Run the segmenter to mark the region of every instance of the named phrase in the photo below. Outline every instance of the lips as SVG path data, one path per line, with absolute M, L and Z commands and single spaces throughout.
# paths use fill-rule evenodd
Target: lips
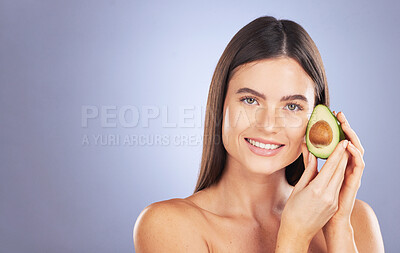
M 271 140 L 267 140 L 260 138 L 247 138 L 246 136 L 245 140 L 248 142 L 249 139 L 253 140 L 260 143 L 267 144 L 272 144 L 282 146 L 284 146 L 284 144 Z
M 277 155 L 283 148 L 284 150 L 284 145 L 282 144 L 274 144 L 278 142 L 271 142 L 270 144 L 280 145 L 278 148 L 274 149 L 267 149 L 255 146 L 248 141 L 248 138 L 245 138 L 247 145 L 250 150 L 250 151 L 259 156 L 267 157 L 271 157 Z M 255 140 L 255 139 L 250 138 L 250 139 Z M 269 144 L 268 142 L 267 144 Z

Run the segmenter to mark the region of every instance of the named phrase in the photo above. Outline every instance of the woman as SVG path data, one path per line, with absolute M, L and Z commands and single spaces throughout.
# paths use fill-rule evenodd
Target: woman
M 317 158 L 308 152 L 305 143 L 305 133 L 307 122 L 314 107 L 318 104 L 329 106 L 329 93 L 323 64 L 317 48 L 307 32 L 295 22 L 264 16 L 249 23 L 234 36 L 223 53 L 216 67 L 211 84 L 207 104 L 201 169 L 194 194 L 184 199 L 174 199 L 158 202 L 146 207 L 138 217 L 134 230 L 134 240 L 136 253 L 162 252 L 384 252 L 383 243 L 378 222 L 374 212 L 367 203 L 355 199 L 364 167 L 363 155 L 364 150 L 356 134 L 340 111 L 337 116 L 348 139 L 339 143 L 318 174 L 317 167 Z

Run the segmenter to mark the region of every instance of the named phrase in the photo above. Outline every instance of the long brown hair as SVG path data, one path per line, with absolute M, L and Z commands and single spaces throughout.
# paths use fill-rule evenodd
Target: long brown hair
M 279 20 L 270 16 L 263 16 L 252 21 L 237 32 L 228 44 L 218 62 L 214 72 L 210 86 L 207 103 L 206 112 L 201 165 L 196 187 L 194 192 L 204 189 L 218 182 L 222 175 L 226 159 L 226 151 L 222 142 L 222 132 L 223 106 L 229 81 L 236 68 L 243 64 L 262 59 L 269 59 L 282 56 L 289 57 L 297 61 L 314 82 L 315 86 L 315 102 L 314 107 L 318 104 L 323 104 L 329 107 L 329 94 L 326 76 L 322 60 L 319 52 L 315 44 L 309 35 L 301 25 L 289 20 Z M 294 186 L 300 178 L 304 171 L 303 157 L 301 153 L 300 156 L 291 164 L 286 167 L 285 172 L 288 183 Z

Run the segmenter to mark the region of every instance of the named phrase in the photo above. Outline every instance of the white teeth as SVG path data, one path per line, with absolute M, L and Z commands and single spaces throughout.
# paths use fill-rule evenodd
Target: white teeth
M 270 144 L 268 144 L 260 143 L 251 139 L 247 139 L 251 144 L 260 148 L 272 150 L 270 149 L 276 149 L 280 147 L 280 145 Z

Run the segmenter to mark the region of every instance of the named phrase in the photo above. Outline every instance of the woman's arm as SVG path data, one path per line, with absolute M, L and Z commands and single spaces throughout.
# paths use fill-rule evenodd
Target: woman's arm
M 337 114 L 333 112 L 337 117 L 341 124 L 347 139 L 351 141 L 349 144 L 348 149 L 351 155 L 345 170 L 343 184 L 340 190 L 338 210 L 323 228 L 324 233 L 329 252 L 383 252 L 383 241 L 376 216 L 371 207 L 366 203 L 356 199 L 356 195 L 361 184 L 361 179 L 365 165 L 363 158 L 364 153 L 364 149 L 355 131 L 351 128 L 349 123 L 345 117 L 343 111 Z
M 209 252 L 207 243 L 202 237 L 193 225 L 188 216 L 188 209 L 182 208 L 181 204 L 170 200 L 171 201 L 166 201 L 154 203 L 144 209 L 139 216 L 135 224 L 133 235 L 135 249 L 136 253 L 156 253 L 160 252 L 167 253 L 179 253 L 183 252 L 204 253 Z
M 354 252 L 367 253 L 371 252 L 378 253 L 384 252 L 384 246 L 379 224 L 376 216 L 372 208 L 366 203 L 360 200 L 356 199 L 353 211 L 351 215 L 351 222 L 347 225 L 343 224 L 343 226 L 323 232 L 326 238 L 328 248 L 328 252 Z

